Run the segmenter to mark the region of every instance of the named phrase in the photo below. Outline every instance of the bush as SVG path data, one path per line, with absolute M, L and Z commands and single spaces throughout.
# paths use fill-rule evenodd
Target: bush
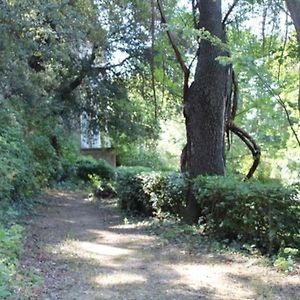
M 300 203 L 296 196 L 297 189 L 290 187 L 286 187 L 276 181 L 263 183 L 256 181 L 243 182 L 236 178 L 226 177 L 199 177 L 195 180 L 194 187 L 194 191 L 197 199 L 201 207 L 203 216 L 202 220 L 206 225 L 207 231 L 222 239 L 235 240 L 254 244 L 265 252 L 271 253 L 276 252 L 283 247 L 295 247 L 300 246 L 299 234 L 300 224 Z
M 34 132 L 28 139 L 27 141 L 34 160 L 33 165 L 35 172 L 35 176 L 40 187 L 44 187 L 47 186 L 53 182 L 58 180 L 62 175 L 63 171 L 60 159 L 57 154 L 55 150 L 51 144 L 48 136 L 45 136 L 38 132 Z
M 95 160 L 94 158 L 86 156 L 82 156 L 76 161 L 75 165 L 77 177 L 81 179 L 81 180 L 88 181 L 90 180 L 90 175 L 97 175 L 102 179 L 106 180 L 110 180 L 114 178 L 115 174 L 115 171 L 113 167 L 109 165 L 106 161 L 102 160 Z
M 243 182 L 240 178 L 226 177 L 204 177 L 200 176 L 195 179 L 193 187 L 196 198 L 201 207 L 202 213 L 199 223 L 204 226 L 205 232 L 223 241 L 236 241 L 246 244 L 254 245 L 266 253 L 276 253 L 281 249 L 288 248 L 298 248 L 300 244 L 300 201 L 297 187 L 286 187 L 279 182 L 270 180 L 265 182 L 253 181 Z M 121 209 L 138 212 L 147 216 L 156 215 L 163 217 L 170 215 L 179 217 L 184 206 L 187 187 L 187 181 L 183 175 L 177 172 L 152 172 L 147 169 L 139 167 L 140 168 L 119 168 L 117 172 L 117 193 L 120 200 Z
M 160 216 L 167 215 L 165 214 L 178 216 L 182 208 L 184 201 L 186 183 L 183 175 L 177 172 L 150 172 L 146 169 L 139 167 L 137 168 L 123 168 L 117 171 L 117 191 L 120 201 L 121 208 L 126 210 L 135 211 L 149 216 L 154 214 Z
M 150 147 L 143 146 L 139 147 L 134 145 L 123 147 L 126 149 L 118 149 L 118 164 L 123 166 L 136 167 L 142 167 L 157 171 L 168 171 L 175 170 L 179 167 L 171 163 L 171 158 L 168 159 L 162 156 L 159 152 L 154 146 Z
M 9 297 L 14 295 L 14 283 L 16 275 L 19 259 L 23 249 L 22 242 L 22 234 L 23 228 L 18 225 L 14 225 L 7 229 L 0 226 L 0 276 L 0 299 L 6 299 Z
M 93 188 L 93 192 L 94 194 L 97 198 L 111 198 L 116 196 L 116 192 L 114 182 L 112 181 L 105 180 L 101 179 L 98 175 L 89 175 L 90 180 Z
M 134 167 L 130 168 L 120 168 L 117 170 L 116 181 L 117 190 L 117 194 L 119 198 L 119 202 L 122 209 L 125 209 L 131 211 L 142 213 L 146 215 L 152 215 L 153 210 L 150 204 L 150 200 L 149 196 L 144 193 L 142 186 L 142 180 L 138 175 L 146 174 L 143 172 L 143 168 L 137 167 L 137 168 Z
M 33 166 L 33 159 L 32 154 L 24 139 L 24 130 L 22 124 L 23 120 L 19 114 L 13 110 L 0 106 L 0 123 L 2 124 L 0 128 L 0 147 L 1 151 L 0 160 L 0 200 L 21 200 L 30 196 L 37 187 L 35 176 L 35 170 Z

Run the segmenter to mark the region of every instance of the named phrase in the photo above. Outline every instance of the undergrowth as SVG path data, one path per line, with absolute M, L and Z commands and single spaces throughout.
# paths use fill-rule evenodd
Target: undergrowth
M 152 235 L 158 236 L 162 239 L 163 243 L 170 243 L 175 244 L 178 250 L 196 254 L 196 255 L 209 253 L 224 254 L 240 255 L 258 258 L 261 262 L 263 264 L 274 267 L 279 271 L 286 273 L 294 272 L 296 266 L 299 262 L 299 253 L 298 249 L 292 248 L 282 248 L 278 254 L 271 256 L 264 256 L 262 252 L 253 244 L 243 243 L 236 241 L 229 241 L 228 239 L 220 240 L 215 239 L 211 236 L 205 233 L 205 228 L 201 225 L 188 225 L 183 223 L 178 219 L 161 219 L 156 217 L 144 218 L 133 216 L 127 215 L 124 219 L 124 223 L 136 226 L 145 230 Z
M 7 203 L 8 204 L 2 203 L 0 209 L 0 299 L 31 299 L 34 288 L 42 282 L 41 278 L 35 274 L 34 270 L 23 270 L 20 263 L 22 256 L 24 253 L 24 243 L 25 231 L 24 227 L 17 223 L 17 219 L 26 214 L 31 209 L 32 201 L 28 201 L 25 205 L 20 203 L 19 208 L 16 202 L 14 205 Z

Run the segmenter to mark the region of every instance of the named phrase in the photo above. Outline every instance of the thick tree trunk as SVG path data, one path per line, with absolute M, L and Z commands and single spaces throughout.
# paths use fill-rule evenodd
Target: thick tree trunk
M 286 4 L 289 11 L 295 27 L 297 34 L 298 43 L 300 44 L 300 0 L 286 0 Z
M 186 166 L 188 173 L 192 179 L 199 175 L 224 175 L 225 170 L 223 154 L 224 146 L 224 119 L 226 96 L 226 83 L 228 75 L 228 68 L 220 64 L 216 59 L 221 55 L 225 55 L 220 48 L 220 46 L 215 44 L 208 40 L 202 40 L 197 54 L 198 58 L 194 81 L 189 88 L 185 96 L 184 103 L 184 114 L 186 122 L 187 139 L 186 154 L 187 161 Z M 224 41 L 224 33 L 222 25 L 221 0 L 208 1 L 206 0 L 199 0 L 200 21 L 199 25 L 213 36 L 217 37 Z M 200 210 L 190 186 L 188 196 L 188 200 L 184 218 L 187 223 L 192 223 L 197 222 L 200 215 Z
M 298 43 L 299 51 L 300 54 L 300 0 L 286 0 L 286 4 L 289 11 L 294 25 L 296 30 Z M 299 69 L 299 88 L 298 101 L 298 105 L 299 115 L 300 113 L 300 66 Z

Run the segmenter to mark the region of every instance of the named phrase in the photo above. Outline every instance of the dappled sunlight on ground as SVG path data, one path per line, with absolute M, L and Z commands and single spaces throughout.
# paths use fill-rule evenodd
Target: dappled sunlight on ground
M 122 284 L 127 284 L 144 283 L 148 280 L 141 275 L 135 274 L 134 274 L 127 272 L 119 272 L 117 271 L 112 274 L 102 274 L 97 276 L 93 279 L 95 283 L 104 286 L 112 286 Z
M 205 299 L 209 300 L 220 299 L 271 299 L 294 300 L 300 292 L 300 281 L 299 276 L 291 276 L 287 277 L 261 265 L 256 259 L 246 258 L 230 255 L 223 255 L 203 251 L 203 253 L 193 253 L 153 236 L 148 235 L 142 227 L 131 224 L 123 224 L 122 218 L 113 203 L 101 202 L 97 204 L 97 210 L 92 202 L 85 202 L 83 194 L 67 192 L 52 192 L 45 197 L 49 203 L 40 209 L 41 213 L 33 220 L 29 231 L 32 235 L 29 240 L 27 254 L 27 260 L 23 267 L 34 267 L 45 279 L 45 288 L 42 296 L 36 299 L 90 300 L 103 299 L 118 300 L 167 299 L 174 300 Z
M 123 255 L 128 255 L 132 254 L 132 251 L 127 249 L 110 246 L 96 243 L 77 241 L 76 240 L 68 243 L 68 245 L 69 246 L 61 248 L 64 250 L 68 250 L 73 253 L 74 252 L 85 255 L 94 254 L 100 257 L 113 257 Z
M 180 277 L 174 284 L 183 282 L 187 282 L 190 287 L 194 289 L 201 289 L 201 287 L 209 287 L 215 289 L 216 293 L 224 297 L 228 297 L 232 296 L 232 291 L 239 295 L 240 299 L 251 299 L 251 295 L 254 299 L 254 294 L 239 282 L 236 280 L 230 280 L 227 275 L 231 273 L 235 269 L 227 269 L 225 265 L 221 264 L 217 265 L 193 264 L 177 264 L 171 268 L 178 273 Z

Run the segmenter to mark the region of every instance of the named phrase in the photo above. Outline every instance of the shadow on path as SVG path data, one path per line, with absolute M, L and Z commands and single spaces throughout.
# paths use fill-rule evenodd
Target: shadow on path
M 175 245 L 165 243 L 157 237 L 150 236 L 144 230 L 132 225 L 124 225 L 120 212 L 115 206 L 113 202 L 103 201 L 98 206 L 86 200 L 83 193 L 51 191 L 44 195 L 47 204 L 38 207 L 38 214 L 29 222 L 28 229 L 29 234 L 26 254 L 23 263 L 24 267 L 34 267 L 45 279 L 45 288 L 37 299 L 85 299 L 125 299 L 229 299 L 297 299 L 293 295 L 300 295 L 299 278 L 290 277 L 289 282 L 282 283 L 280 274 L 276 282 L 273 271 L 254 264 L 247 266 L 247 262 L 236 259 L 230 260 L 223 259 L 211 253 L 206 253 L 196 256 L 187 254 Z M 267 276 L 274 276 L 271 283 L 266 282 Z M 287 293 L 285 285 L 289 285 L 291 294 Z

